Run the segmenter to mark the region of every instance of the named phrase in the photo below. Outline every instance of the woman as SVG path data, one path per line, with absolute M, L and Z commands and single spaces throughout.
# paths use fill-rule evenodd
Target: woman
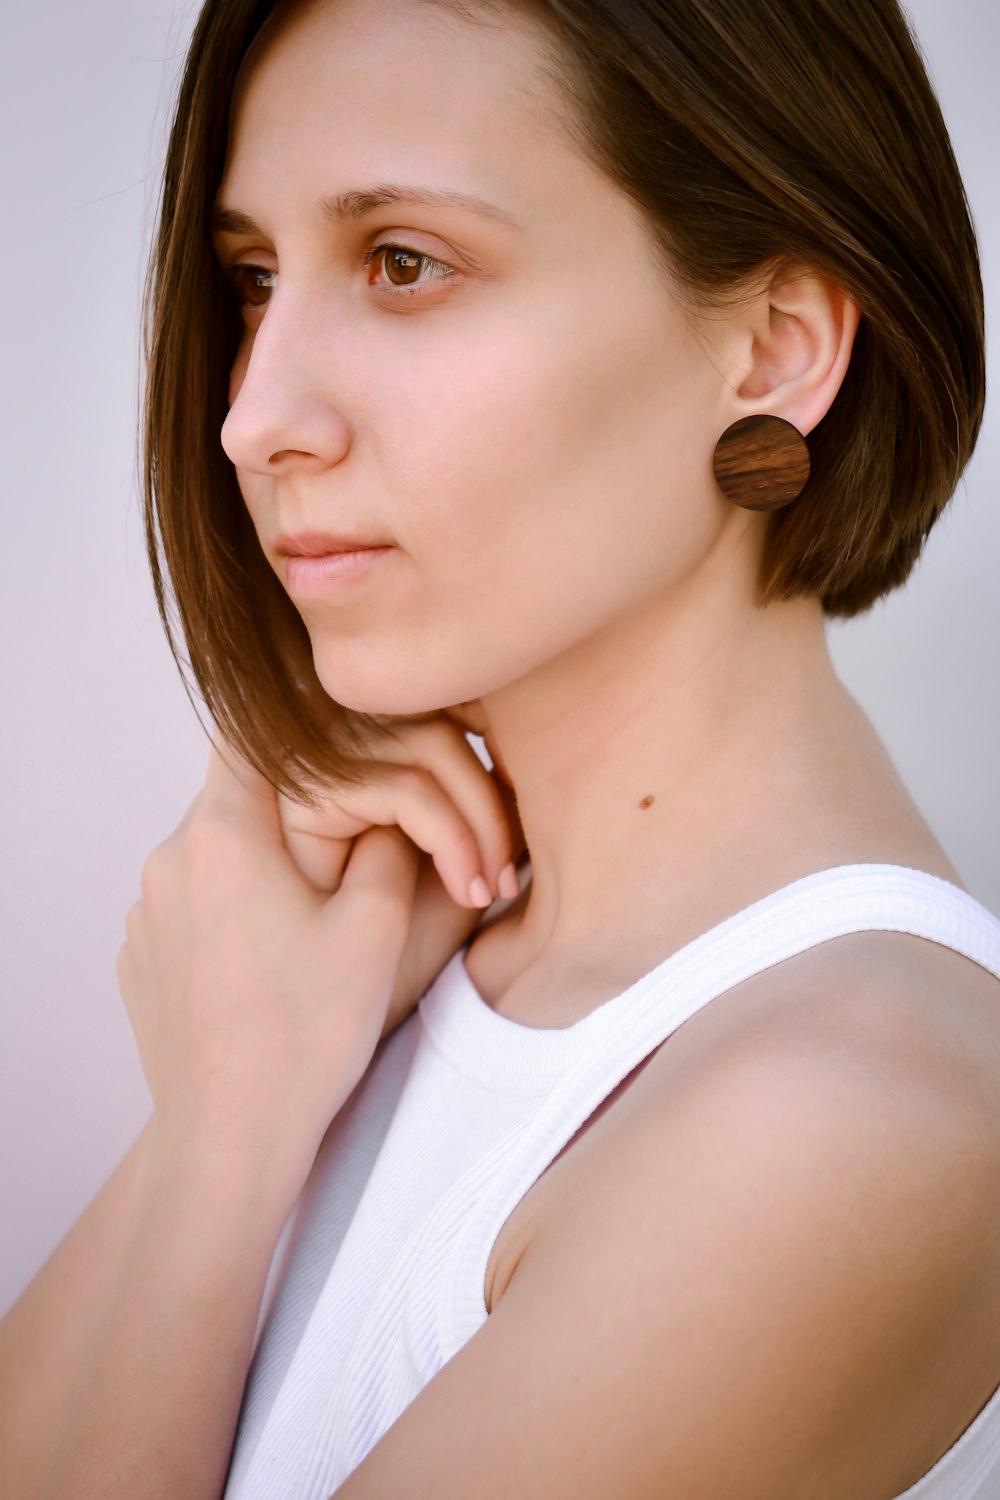
M 973 447 L 983 407 L 982 304 L 974 239 L 945 130 L 914 46 L 893 0 L 457 3 L 445 0 L 209 1 L 193 39 L 169 153 L 151 297 L 146 463 L 152 566 L 169 630 L 168 571 L 192 674 L 219 727 L 205 786 L 175 834 L 150 856 L 119 961 L 119 979 L 155 1104 L 143 1137 L 6 1320 L 10 1495 L 694 1497 L 984 1500 L 1000 1486 L 999 923 L 965 891 L 826 655 L 824 617 L 857 613 L 905 579 Z M 493 767 L 483 767 L 464 731 L 484 736 Z

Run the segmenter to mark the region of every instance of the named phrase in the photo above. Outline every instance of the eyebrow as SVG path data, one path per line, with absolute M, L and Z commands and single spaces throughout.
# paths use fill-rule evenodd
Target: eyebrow
M 319 204 L 324 217 L 334 223 L 358 221 L 377 209 L 389 204 L 412 203 L 434 207 L 457 207 L 494 222 L 518 229 L 524 228 L 522 222 L 509 212 L 477 196 L 454 191 L 394 184 L 381 184 L 370 188 L 349 190 L 322 199 Z M 214 211 L 212 225 L 214 231 L 245 235 L 264 233 L 253 219 L 239 211 L 219 206 Z

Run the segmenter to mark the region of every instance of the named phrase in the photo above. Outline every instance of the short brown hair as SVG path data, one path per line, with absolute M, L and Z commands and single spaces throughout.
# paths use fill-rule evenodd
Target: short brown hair
M 811 594 L 830 616 L 854 616 L 906 579 L 974 448 L 986 399 L 983 298 L 974 230 L 948 133 L 918 49 L 895 0 L 423 0 L 477 21 L 521 11 L 539 20 L 568 107 L 565 125 L 581 148 L 642 211 L 653 249 L 678 283 L 709 302 L 735 294 L 765 268 L 800 262 L 826 274 L 857 301 L 862 315 L 848 370 L 830 410 L 809 437 L 813 473 L 799 501 L 769 518 L 759 586 L 759 602 Z M 242 326 L 211 244 L 211 213 L 224 165 L 230 104 L 239 66 L 262 27 L 294 9 L 294 0 L 206 0 L 192 37 L 168 148 L 158 230 L 148 281 L 144 459 L 146 533 L 157 601 L 175 657 L 191 674 L 215 721 L 274 785 L 301 794 L 314 778 L 362 779 L 367 731 L 386 721 L 332 703 L 316 677 L 306 627 L 264 558 L 218 434 L 227 411 L 228 375 Z

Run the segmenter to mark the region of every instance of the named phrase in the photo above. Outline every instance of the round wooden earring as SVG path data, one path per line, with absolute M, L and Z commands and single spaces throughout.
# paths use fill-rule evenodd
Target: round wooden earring
M 762 414 L 748 416 L 730 425 L 720 437 L 714 451 L 713 468 L 719 488 L 730 501 L 750 510 L 769 511 L 788 505 L 799 497 L 809 477 L 810 457 L 806 440 L 793 424 L 775 415 Z

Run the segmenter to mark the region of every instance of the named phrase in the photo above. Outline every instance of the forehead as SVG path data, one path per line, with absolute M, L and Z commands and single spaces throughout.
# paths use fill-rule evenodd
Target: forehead
M 405 175 L 420 183 L 437 173 L 443 186 L 467 185 L 483 194 L 550 189 L 544 162 L 556 176 L 569 168 L 593 176 L 563 127 L 568 106 L 552 76 L 552 55 L 545 31 L 519 12 L 492 8 L 475 20 L 427 0 L 313 0 L 265 35 L 248 58 L 235 93 L 225 183 L 227 198 L 264 164 L 283 156 L 303 165 L 314 159 L 349 182 Z

